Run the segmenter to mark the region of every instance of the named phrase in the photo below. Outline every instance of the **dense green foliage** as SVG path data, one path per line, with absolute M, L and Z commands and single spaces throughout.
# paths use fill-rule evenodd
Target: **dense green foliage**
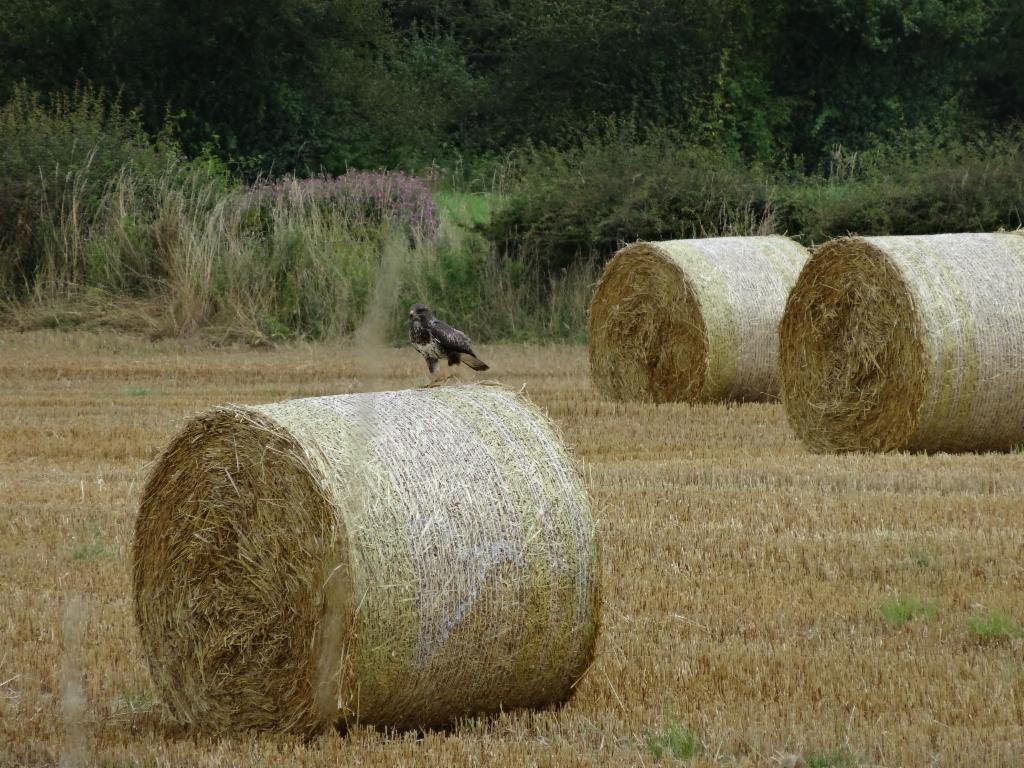
M 506 199 L 484 231 L 495 241 L 514 250 L 530 253 L 550 267 L 563 268 L 582 254 L 608 255 L 622 242 L 641 238 L 651 240 L 735 233 L 740 234 L 775 231 L 772 206 L 775 193 L 769 175 L 761 169 L 748 167 L 737 158 L 723 152 L 691 144 L 675 130 L 664 129 L 640 138 L 633 124 L 610 124 L 599 131 L 587 132 L 575 147 L 563 150 L 548 147 L 523 151 Z
M 550 267 L 564 266 L 582 255 L 607 257 L 622 242 L 736 234 L 786 233 L 812 245 L 838 235 L 924 234 L 954 231 L 988 231 L 1024 226 L 1024 129 L 979 136 L 970 142 L 923 129 L 901 134 L 889 143 L 853 153 L 836 146 L 820 172 L 810 173 L 746 163 L 726 153 L 690 144 L 674 130 L 655 130 L 639 138 L 633 126 L 611 125 L 586 135 L 571 149 L 540 148 L 524 151 L 509 194 L 484 231 L 507 249 L 533 253 Z
M 346 166 L 402 166 L 498 151 L 529 141 L 564 146 L 597 117 L 628 118 L 641 128 L 671 125 L 693 142 L 761 161 L 797 156 L 814 169 L 836 143 L 858 150 L 907 129 L 937 121 L 960 132 L 1000 125 L 1020 117 L 1024 108 L 1017 53 L 1024 42 L 1024 10 L 1016 0 L 768 0 L 658 0 L 633 4 L 617 0 L 352 0 L 288 0 L 206 3 L 163 0 L 11 0 L 0 8 L 0 99 L 8 98 L 19 81 L 42 93 L 89 82 L 140 108 L 142 124 L 153 133 L 171 117 L 189 155 L 208 146 L 242 170 L 342 172 Z
M 790 184 L 781 195 L 779 220 L 781 229 L 798 234 L 810 244 L 851 232 L 864 235 L 919 234 L 965 231 L 989 231 L 1024 227 L 1024 130 L 1019 129 L 981 136 L 970 141 L 933 135 L 926 131 L 912 132 L 893 142 L 855 154 L 836 149 L 826 172 Z
M 0 97 L 23 81 L 36 91 L 51 92 L 85 82 L 122 95 L 123 102 L 139 108 L 143 124 L 152 132 L 171 120 L 190 155 L 210 148 L 242 171 L 343 170 L 347 164 L 393 164 L 412 161 L 442 145 L 447 104 L 459 87 L 448 80 L 465 76 L 449 59 L 454 53 L 442 40 L 394 33 L 384 8 L 375 0 L 328 2 L 321 0 L 231 0 L 215 3 L 157 0 L 57 0 L 48 3 L 15 0 L 0 7 L 0 37 L 6 43 L 0 54 Z
M 67 239 L 66 223 L 74 221 L 76 229 L 91 232 L 111 184 L 126 172 L 141 183 L 162 176 L 174 177 L 179 162 L 178 149 L 168 142 L 152 142 L 132 115 L 126 114 L 116 105 L 108 108 L 100 95 L 88 91 L 55 98 L 52 104 L 42 105 L 35 96 L 18 89 L 9 103 L 0 107 L 0 286 L 10 291 L 28 291 L 60 272 L 67 284 L 86 282 L 89 270 L 97 266 L 92 254 L 76 249 L 80 238 Z

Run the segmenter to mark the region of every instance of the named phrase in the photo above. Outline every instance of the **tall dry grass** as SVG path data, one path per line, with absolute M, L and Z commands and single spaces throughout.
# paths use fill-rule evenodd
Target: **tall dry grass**
M 125 167 L 104 189 L 97 200 L 86 201 L 86 169 L 70 176 L 59 197 L 46 202 L 35 237 L 37 265 L 26 296 L 7 305 L 7 315 L 21 328 L 72 324 L 83 315 L 98 325 L 105 305 L 113 318 L 117 307 L 144 301 L 145 329 L 155 335 L 182 336 L 200 333 L 217 338 L 260 341 L 299 337 L 318 339 L 359 336 L 391 341 L 404 337 L 404 307 L 418 301 L 430 304 L 451 323 L 475 328 L 480 340 L 582 337 L 589 287 L 597 274 L 593 264 L 582 263 L 551 275 L 526 258 L 503 258 L 481 235 L 456 222 L 452 212 L 442 212 L 431 229 L 412 227 L 396 216 L 370 213 L 359 207 L 328 204 L 308 181 L 289 179 L 275 184 L 275 195 L 258 195 L 253 189 L 231 186 L 222 175 L 175 166 L 157 177 L 142 179 Z
M 404 334 L 402 306 L 419 301 L 431 304 L 450 322 L 479 328 L 479 338 L 573 337 L 582 333 L 586 302 L 580 298 L 591 275 L 584 266 L 558 274 L 545 273 L 533 257 L 500 253 L 478 232 L 480 205 L 467 221 L 449 193 L 437 195 L 445 207 L 439 214 L 432 189 L 424 180 L 399 172 L 350 172 L 338 177 L 287 178 L 242 186 L 210 158 L 185 159 L 171 138 L 146 136 L 135 118 L 99 93 L 84 90 L 46 102 L 21 89 L 0 110 L 0 311 L 20 328 L 110 325 L 165 337 L 202 334 L 222 339 L 336 338 L 359 334 L 398 341 Z M 489 216 L 485 196 L 478 196 L 483 217 Z M 572 288 L 556 296 L 548 292 L 565 284 Z M 498 176 L 490 193 L 501 192 Z

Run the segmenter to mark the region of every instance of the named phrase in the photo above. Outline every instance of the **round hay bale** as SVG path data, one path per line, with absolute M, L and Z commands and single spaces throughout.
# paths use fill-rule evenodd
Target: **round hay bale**
M 777 327 L 788 292 L 809 255 L 805 248 L 786 237 L 732 237 L 631 244 L 618 252 L 606 266 L 591 303 L 588 330 L 591 375 L 598 389 L 609 398 L 628 401 L 665 402 L 757 401 L 777 397 L 780 386 L 777 368 Z
M 822 451 L 884 451 L 897 449 L 958 451 L 1009 448 L 1024 441 L 1024 237 L 1007 234 L 956 234 L 903 237 L 848 237 L 832 241 L 817 249 L 790 294 L 780 328 L 780 352 L 786 410 L 793 429 L 812 449 Z
M 136 616 L 153 681 L 180 722 L 216 731 L 255 729 L 310 734 L 328 725 L 361 723 L 399 728 L 443 726 L 464 715 L 555 703 L 567 699 L 592 658 L 599 613 L 599 568 L 595 522 L 578 468 L 548 420 L 524 398 L 495 387 L 472 385 L 421 390 L 319 397 L 267 405 L 219 407 L 190 421 L 160 457 L 144 490 L 135 530 L 133 576 Z

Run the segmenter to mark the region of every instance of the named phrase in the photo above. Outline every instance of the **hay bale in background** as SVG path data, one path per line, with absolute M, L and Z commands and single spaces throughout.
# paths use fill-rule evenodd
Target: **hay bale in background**
M 956 451 L 1010 448 L 1024 441 L 1024 237 L 1002 233 L 836 239 L 818 249 L 801 274 L 789 298 L 780 329 L 781 361 L 786 407 L 792 427 L 812 449 L 828 451 L 911 449 Z
M 133 569 L 136 615 L 152 676 L 161 695 L 181 721 L 217 731 L 251 728 L 309 734 L 331 723 L 363 723 L 402 728 L 444 725 L 464 715 L 566 700 L 591 660 L 598 620 L 599 570 L 595 527 L 586 490 L 574 462 L 546 418 L 524 399 L 496 387 L 468 386 L 312 398 L 254 407 L 224 406 L 190 421 L 160 458 L 144 490 L 135 532 Z
M 618 252 L 604 270 L 591 303 L 588 331 L 589 353 L 592 379 L 600 392 L 614 399 L 662 402 L 676 401 L 763 400 L 778 395 L 777 350 L 777 327 L 787 295 L 809 254 L 801 245 L 783 236 L 733 237 L 631 244 Z

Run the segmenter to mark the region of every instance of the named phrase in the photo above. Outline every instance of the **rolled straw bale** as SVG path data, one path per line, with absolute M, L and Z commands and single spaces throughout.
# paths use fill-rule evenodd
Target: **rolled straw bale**
M 780 330 L 781 361 L 787 417 L 797 433 L 812 449 L 824 451 L 883 451 L 897 449 L 940 451 L 1007 449 L 1024 441 L 1024 239 L 1012 233 L 887 237 L 846 237 L 819 247 L 800 276 L 788 300 Z
M 620 250 L 606 266 L 591 303 L 588 331 L 591 375 L 599 391 L 614 399 L 661 402 L 676 401 L 703 402 L 727 400 L 752 401 L 775 398 L 780 387 L 777 369 L 777 327 L 788 292 L 809 255 L 805 248 L 786 237 L 734 237 L 635 243 Z
M 267 405 L 219 407 L 190 421 L 162 455 L 145 487 L 135 531 L 133 574 L 136 616 L 152 676 L 163 698 L 182 722 L 217 731 L 251 728 L 309 734 L 329 724 L 365 723 L 399 728 L 441 726 L 463 715 L 559 702 L 568 698 L 591 660 L 598 620 L 599 574 L 596 533 L 588 496 L 575 463 L 546 418 L 524 398 L 495 387 L 473 385 L 421 390 L 319 397 Z

